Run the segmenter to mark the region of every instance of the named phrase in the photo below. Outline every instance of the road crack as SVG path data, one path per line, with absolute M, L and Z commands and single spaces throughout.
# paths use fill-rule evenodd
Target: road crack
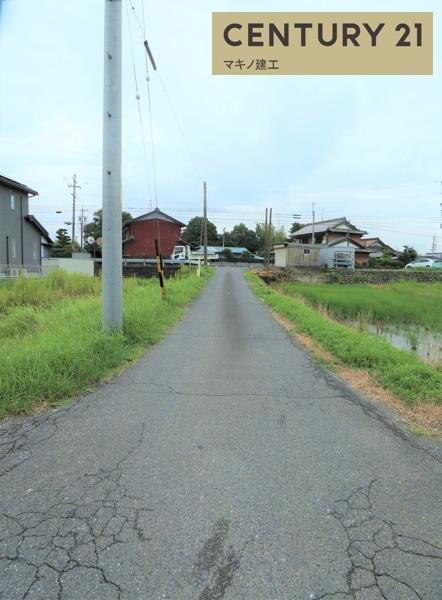
M 388 600 L 392 598 L 407 598 L 407 600 L 435 600 L 424 595 L 411 580 L 413 574 L 407 573 L 408 581 L 394 572 L 389 560 L 392 554 L 397 554 L 401 557 L 408 555 L 434 562 L 435 571 L 442 568 L 442 548 L 421 538 L 400 534 L 399 525 L 382 517 L 375 511 L 372 500 L 372 492 L 377 480 L 373 480 L 368 485 L 352 491 L 348 496 L 335 502 L 331 513 L 345 533 L 347 539 L 346 554 L 350 563 L 350 567 L 346 575 L 347 590 L 327 592 L 319 596 L 313 596 L 318 600 L 329 600 L 338 598 L 350 598 L 356 600 L 362 600 L 366 598 L 370 600 Z

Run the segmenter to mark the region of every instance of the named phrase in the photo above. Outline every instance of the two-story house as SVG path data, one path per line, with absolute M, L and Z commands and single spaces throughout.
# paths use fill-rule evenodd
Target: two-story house
M 307 224 L 293 234 L 292 241 L 301 244 L 321 244 L 328 247 L 343 248 L 350 248 L 354 249 L 355 255 L 355 263 L 362 266 L 367 266 L 369 261 L 370 251 L 365 245 L 362 237 L 366 232 L 357 228 L 344 217 L 334 219 Z
M 47 231 L 34 216 L 29 214 L 29 198 L 37 195 L 36 191 L 16 181 L 0 175 L 0 276 L 15 275 L 21 271 L 36 272 L 40 271 L 42 255 L 46 253 L 52 242 Z

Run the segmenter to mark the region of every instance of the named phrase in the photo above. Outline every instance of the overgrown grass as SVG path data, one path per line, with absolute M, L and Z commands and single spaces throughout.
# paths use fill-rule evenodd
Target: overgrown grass
M 52 306 L 62 300 L 94 295 L 98 295 L 102 287 L 99 279 L 79 274 L 69 274 L 62 270 L 56 269 L 48 274 L 46 278 L 36 278 L 20 276 L 18 280 L 11 282 L 3 282 L 0 286 L 0 314 L 4 313 L 17 306 L 26 306 L 47 307 Z
M 367 369 L 384 388 L 391 391 L 408 404 L 414 405 L 423 403 L 442 404 L 442 374 L 436 369 L 426 365 L 412 354 L 392 347 L 388 342 L 371 334 L 359 332 L 352 328 L 329 320 L 310 307 L 305 305 L 294 296 L 288 296 L 269 287 L 253 273 L 247 273 L 246 276 L 255 294 L 277 313 L 292 323 L 296 332 L 306 334 L 346 365 L 353 367 Z
M 107 335 L 102 332 L 101 314 L 100 281 L 90 280 L 94 289 L 81 298 L 60 301 L 49 309 L 30 305 L 13 308 L 0 318 L 0 418 L 7 415 L 30 413 L 39 405 L 54 406 L 79 393 L 110 374 L 126 362 L 138 357 L 147 346 L 158 341 L 181 316 L 186 305 L 198 295 L 211 275 L 212 270 L 202 270 L 201 279 L 185 271 L 174 280 L 167 280 L 167 302 L 162 301 L 157 279 L 141 280 L 130 279 L 125 281 L 124 332 Z
M 317 308 L 324 308 L 336 318 L 340 320 L 352 320 L 365 319 L 372 322 L 382 321 L 393 324 L 412 324 L 442 331 L 442 283 L 399 282 L 382 286 L 356 285 L 347 286 L 330 284 L 324 285 L 293 283 L 285 283 L 280 286 L 281 290 L 287 294 L 298 295 L 308 301 L 308 303 Z

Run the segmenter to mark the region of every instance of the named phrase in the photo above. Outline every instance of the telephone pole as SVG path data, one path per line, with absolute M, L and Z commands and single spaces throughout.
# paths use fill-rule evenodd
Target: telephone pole
M 80 245 L 81 251 L 83 254 L 84 246 L 84 225 L 86 217 L 84 215 L 84 208 L 82 207 L 80 213 L 81 211 L 81 216 L 79 217 L 80 229 Z
M 104 331 L 121 330 L 123 323 L 122 241 L 122 209 L 121 188 L 122 134 L 122 0 L 105 0 L 104 68 L 104 99 L 103 132 L 103 249 L 102 276 L 103 324 Z
M 72 206 L 72 236 L 71 234 L 72 251 L 74 250 L 75 240 L 75 230 L 76 210 L 77 190 L 82 188 L 77 183 L 77 176 L 75 173 L 72 177 L 72 184 L 68 184 L 68 188 L 72 190 L 71 194 L 73 199 Z
M 267 260 L 267 256 L 268 236 L 268 208 L 266 208 L 265 218 L 264 235 L 264 265 L 267 270 L 268 267 Z
M 313 202 L 312 205 L 312 244 L 315 244 L 315 202 Z
M 206 267 L 208 263 L 207 256 L 208 233 L 207 228 L 207 184 L 208 183 L 204 182 L 204 228 L 203 232 L 204 238 L 204 264 Z
M 270 208 L 269 211 L 269 217 L 268 238 L 268 244 L 267 257 L 267 261 L 268 267 L 270 264 L 270 255 L 273 236 L 272 229 L 272 208 Z

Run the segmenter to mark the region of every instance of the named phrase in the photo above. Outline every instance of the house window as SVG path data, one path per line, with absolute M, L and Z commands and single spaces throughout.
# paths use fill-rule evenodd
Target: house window
M 10 199 L 11 201 L 11 209 L 14 210 L 15 210 L 15 195 L 11 193 Z
M 310 249 L 304 249 L 304 255 L 310 255 Z
M 37 243 L 34 242 L 33 245 L 33 259 L 37 259 Z
M 11 257 L 15 259 L 17 256 L 16 244 L 16 240 L 12 238 L 11 241 Z

